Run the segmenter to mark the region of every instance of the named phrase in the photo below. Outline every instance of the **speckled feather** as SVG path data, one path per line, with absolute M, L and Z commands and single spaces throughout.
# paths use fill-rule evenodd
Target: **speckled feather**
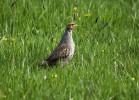
M 59 60 L 63 60 L 67 58 L 70 54 L 71 50 L 71 46 L 67 44 L 63 44 L 58 46 L 57 47 L 50 55 L 46 60 L 50 66 L 55 65 L 55 63 Z
M 69 61 L 72 57 L 74 53 L 74 47 L 75 49 L 73 40 L 72 35 L 72 29 L 75 27 L 73 26 L 73 28 L 71 28 L 68 26 L 66 29 L 66 30 L 63 36 L 62 37 L 62 38 L 59 44 L 50 55 L 47 59 L 39 63 L 39 66 L 47 66 L 45 65 L 52 66 L 57 65 L 57 63 L 59 60 L 62 64 L 63 65 Z M 68 25 L 72 25 L 73 24 L 70 24 Z

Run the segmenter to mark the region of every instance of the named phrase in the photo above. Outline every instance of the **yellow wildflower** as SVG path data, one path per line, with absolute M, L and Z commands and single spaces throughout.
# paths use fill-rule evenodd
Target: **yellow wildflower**
M 10 41 L 14 42 L 15 40 L 15 38 L 6 38 L 5 36 L 0 40 L 3 41 Z
M 130 79 L 133 81 L 136 79 L 134 77 Z
M 56 73 L 54 77 L 57 77 L 57 75 Z
M 3 93 L 0 89 L 0 100 L 6 98 L 6 95 L 4 94 Z
M 88 13 L 83 15 L 86 16 L 88 17 L 92 15 Z
M 2 41 L 7 41 L 8 39 L 4 37 L 3 36 Z
M 14 42 L 16 40 L 14 38 L 10 38 L 10 40 Z
M 52 74 L 52 77 L 57 78 L 57 74 L 55 73 L 56 74 Z
M 78 7 L 76 6 L 73 8 L 75 12 L 78 10 Z
M 6 98 L 6 95 L 4 95 L 0 97 L 1 98 Z

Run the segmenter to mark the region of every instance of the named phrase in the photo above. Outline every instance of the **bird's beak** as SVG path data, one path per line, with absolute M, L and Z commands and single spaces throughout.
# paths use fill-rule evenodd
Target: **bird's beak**
M 74 29 L 74 27 L 78 26 L 78 25 L 74 23 L 70 23 L 69 25 L 68 23 L 68 27 L 72 30 Z
M 75 24 L 73 25 L 76 27 L 79 25 Z

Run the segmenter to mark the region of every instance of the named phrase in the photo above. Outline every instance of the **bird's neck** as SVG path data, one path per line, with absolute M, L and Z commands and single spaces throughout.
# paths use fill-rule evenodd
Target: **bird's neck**
M 72 36 L 72 30 L 70 28 L 66 28 L 65 32 L 65 36 L 66 35 Z
M 72 29 L 68 27 L 67 26 L 66 31 L 72 31 Z
M 62 41 L 60 42 L 69 43 L 71 44 L 73 42 L 72 35 L 72 29 L 71 31 L 68 27 L 65 31 L 64 36 L 63 34 Z

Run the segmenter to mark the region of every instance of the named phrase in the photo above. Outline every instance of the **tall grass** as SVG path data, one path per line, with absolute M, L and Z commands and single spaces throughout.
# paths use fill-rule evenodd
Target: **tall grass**
M 92 100 L 105 100 L 114 99 L 135 100 L 139 99 L 139 51 L 139 12 L 137 9 L 139 6 L 139 0 L 96 0 L 92 1 L 76 0 L 78 17 L 75 21 L 79 26 L 73 31 L 73 35 L 76 46 L 75 53 L 73 58 L 63 70 L 59 67 L 51 69 L 39 69 L 37 65 L 38 62 L 46 58 L 57 45 L 68 23 L 73 21 L 73 17 L 75 2 L 74 0 L 67 1 L 61 0 L 36 0 L 32 1 L 26 0 L 0 0 L 0 99 L 16 100 L 23 99 L 29 100 L 58 99 L 71 99 L 80 100 L 85 99 Z

